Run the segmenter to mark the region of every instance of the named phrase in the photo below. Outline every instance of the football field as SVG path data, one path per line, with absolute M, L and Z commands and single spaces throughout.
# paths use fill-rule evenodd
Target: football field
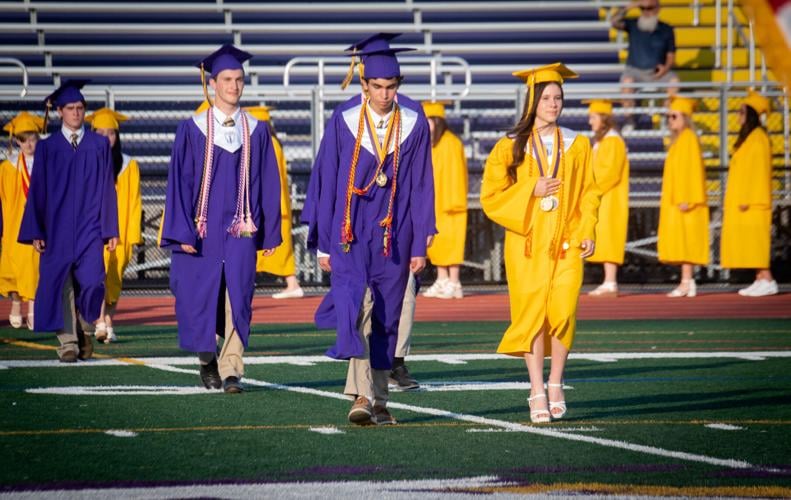
M 405 497 L 426 495 L 453 498 L 484 495 L 591 494 L 790 497 L 791 489 L 791 321 L 782 319 L 731 319 L 725 320 L 581 321 L 565 377 L 568 418 L 545 425 L 531 425 L 526 399 L 529 389 L 524 361 L 494 354 L 505 322 L 419 322 L 408 365 L 423 387 L 415 392 L 392 392 L 391 410 L 400 423 L 396 426 L 356 427 L 345 420 L 351 402 L 342 393 L 347 365 L 322 356 L 335 335 L 306 324 L 256 325 L 246 357 L 245 394 L 231 395 L 200 388 L 196 359 L 178 350 L 173 326 L 119 326 L 117 343 L 98 346 L 94 360 L 70 365 L 56 362 L 56 337 L 7 328 L 0 330 L 0 447 L 4 465 L 0 470 L 0 493 L 10 497 L 105 498 L 109 496 L 180 497 Z

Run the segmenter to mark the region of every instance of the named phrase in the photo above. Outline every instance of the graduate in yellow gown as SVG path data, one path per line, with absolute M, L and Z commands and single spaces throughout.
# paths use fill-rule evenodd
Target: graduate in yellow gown
M 770 111 L 769 99 L 751 90 L 739 110 L 740 129 L 729 166 L 728 177 L 723 209 L 723 222 L 721 234 L 720 260 L 723 268 L 756 269 L 756 278 L 752 285 L 738 291 L 739 295 L 755 297 L 778 294 L 778 287 L 770 270 L 771 231 L 772 227 L 772 157 L 769 137 L 761 122 L 760 116 Z
M 576 311 L 583 274 L 583 259 L 594 253 L 594 230 L 600 197 L 593 178 L 590 142 L 585 136 L 558 126 L 557 121 L 563 106 L 563 79 L 578 76 L 560 63 L 513 73 L 527 82 L 526 105 L 519 123 L 495 145 L 486 162 L 481 189 L 481 205 L 487 216 L 505 229 L 504 254 L 512 320 L 498 348 L 499 353 L 525 357 L 531 385 L 530 418 L 536 424 L 562 418 L 566 412 L 563 390 L 563 372 L 575 335 Z M 545 354 L 552 356 L 548 382 L 549 402 L 545 393 L 543 371 Z
M 275 134 L 271 119 L 270 108 L 266 106 L 257 106 L 245 108 L 253 117 L 268 124 L 272 133 L 273 144 L 280 174 L 281 192 L 281 230 L 282 244 L 276 248 L 272 255 L 266 257 L 262 252 L 258 252 L 256 267 L 256 272 L 264 272 L 284 277 L 286 284 L 285 289 L 272 295 L 274 299 L 302 298 L 305 294 L 297 279 L 295 260 L 293 252 L 291 199 L 288 183 L 287 166 L 282 146 Z
M 671 140 L 664 166 L 661 192 L 657 248 L 659 261 L 668 264 L 681 265 L 681 281 L 678 287 L 669 293 L 667 297 L 696 297 L 696 285 L 693 275 L 694 265 L 707 265 L 709 261 L 709 211 L 706 187 L 706 173 L 698 137 L 693 128 L 692 116 L 696 102 L 686 97 L 675 96 L 671 101 L 669 113 L 667 117 Z
M 603 263 L 604 271 L 604 279 L 601 285 L 588 294 L 594 297 L 614 297 L 618 295 L 617 274 L 618 267 L 623 264 L 627 233 L 629 210 L 629 164 L 626 144 L 617 130 L 612 109 L 612 101 L 598 99 L 590 101 L 588 113 L 590 126 L 594 134 L 592 160 L 594 177 L 601 196 L 595 232 L 596 240 L 596 248 L 594 254 L 586 260 L 592 263 Z
M 0 164 L 0 199 L 4 229 L 0 246 L 0 295 L 9 297 L 13 302 L 8 320 L 13 328 L 22 327 L 21 301 L 28 301 L 27 325 L 29 329 L 33 330 L 34 301 L 39 275 L 39 253 L 31 246 L 18 243 L 17 238 L 22 219 L 34 163 L 34 155 L 37 142 L 44 126 L 43 118 L 22 111 L 3 128 L 19 149 Z
M 422 294 L 427 297 L 434 297 L 447 299 L 464 297 L 460 280 L 460 266 L 463 262 L 465 245 L 467 216 L 468 173 L 463 142 L 448 127 L 445 117 L 445 102 L 423 102 L 423 109 L 428 119 L 432 142 L 432 161 L 434 168 L 435 204 L 436 225 L 438 232 L 434 239 L 432 246 L 427 249 L 427 256 L 437 269 L 437 281 Z
M 138 163 L 127 155 L 121 152 L 120 124 L 128 119 L 126 116 L 108 108 L 101 108 L 85 118 L 96 132 L 108 138 L 113 158 L 114 174 L 118 203 L 119 233 L 119 242 L 114 251 L 104 250 L 104 256 L 106 273 L 105 290 L 105 300 L 101 316 L 97 321 L 95 335 L 98 341 L 108 343 L 116 340 L 112 320 L 121 293 L 123 274 L 132 257 L 134 246 L 143 244 L 141 225 L 142 205 L 140 186 L 140 173 Z

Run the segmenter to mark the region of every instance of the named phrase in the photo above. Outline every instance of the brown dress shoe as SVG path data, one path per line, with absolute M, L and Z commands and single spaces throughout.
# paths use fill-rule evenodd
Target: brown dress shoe
M 376 423 L 372 417 L 373 413 L 372 410 L 372 406 L 369 400 L 364 396 L 358 396 L 354 402 L 349 412 L 348 418 L 351 423 L 364 426 L 367 425 L 375 425 Z
M 386 407 L 382 405 L 375 405 L 373 409 L 374 415 L 375 420 L 377 425 L 393 425 L 398 424 L 396 420 Z
M 69 350 L 59 355 L 59 361 L 63 363 L 76 363 L 77 361 L 77 357 L 78 355 L 73 350 Z
M 82 335 L 79 350 L 78 358 L 82 360 L 86 360 L 91 358 L 94 352 L 94 348 L 92 340 L 90 336 L 86 335 Z

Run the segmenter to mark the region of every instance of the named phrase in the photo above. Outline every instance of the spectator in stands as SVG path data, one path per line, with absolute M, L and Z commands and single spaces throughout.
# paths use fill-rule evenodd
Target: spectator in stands
M 681 281 L 678 287 L 666 296 L 675 298 L 696 296 L 696 283 L 693 277 L 694 265 L 707 265 L 709 261 L 709 211 L 706 187 L 706 175 L 699 140 L 693 126 L 692 117 L 696 101 L 685 97 L 675 96 L 672 100 L 667 118 L 671 139 L 664 165 L 660 206 L 657 249 L 659 261 L 668 264 L 681 265 Z
M 506 229 L 504 251 L 511 312 L 511 324 L 505 333 L 497 351 L 502 354 L 524 357 L 530 378 L 531 394 L 528 400 L 531 422 L 538 423 L 563 418 L 566 412 L 563 388 L 563 375 L 567 358 L 574 338 L 576 310 L 583 273 L 583 259 L 594 253 L 594 230 L 599 199 L 590 162 L 591 148 L 587 137 L 557 125 L 564 99 L 562 85 L 565 79 L 578 76 L 560 62 L 546 66 L 514 72 L 527 83 L 526 103 L 520 121 L 496 143 L 486 162 L 480 194 L 482 208 L 488 217 Z M 549 402 L 544 389 L 544 355 L 551 355 L 551 367 L 548 380 Z
M 61 362 L 70 362 L 90 358 L 93 353 L 93 345 L 89 335 L 93 328 L 92 323 L 99 318 L 105 293 L 105 272 L 102 253 L 105 243 L 109 251 L 114 251 L 118 242 L 117 200 L 113 178 L 112 155 L 108 139 L 84 128 L 85 100 L 80 90 L 87 81 L 70 79 L 44 100 L 48 111 L 54 104 L 62 121 L 62 128 L 37 144 L 30 187 L 18 238 L 19 243 L 32 244 L 40 254 L 39 283 L 37 288 L 34 329 L 40 332 L 56 331 L 60 346 L 57 351 Z
M 170 285 L 175 296 L 180 348 L 198 353 L 201 379 L 205 387 L 232 393 L 242 392 L 243 352 L 248 345 L 255 280 L 256 250 L 264 250 L 269 256 L 280 243 L 280 179 L 269 128 L 240 108 L 245 76 L 242 64 L 253 56 L 228 44 L 208 56 L 199 63 L 206 98 L 211 104 L 206 111 L 180 123 L 172 151 L 160 246 L 172 250 Z M 218 358 L 217 354 L 216 327 L 223 324 L 224 341 Z M 209 72 L 215 100 L 212 104 L 205 85 L 204 71 Z
M 0 255 L 0 294 L 10 298 L 13 302 L 8 319 L 13 328 L 20 328 L 23 324 L 21 301 L 28 301 L 27 327 L 32 330 L 34 326 L 34 301 L 38 279 L 39 255 L 32 246 L 17 243 L 17 238 L 28 195 L 36 145 L 43 130 L 44 122 L 43 118 L 22 111 L 3 128 L 9 133 L 10 139 L 19 149 L 0 164 L 0 198 L 4 212 L 3 217 L 7 222 L 7 230 L 1 244 Z
M 761 124 L 761 117 L 770 111 L 770 100 L 754 91 L 749 91 L 747 97 L 739 110 L 740 129 L 729 166 L 727 187 L 724 200 L 720 256 L 722 268 L 756 269 L 756 278 L 752 285 L 738 291 L 741 296 L 756 297 L 778 294 L 778 287 L 770 270 L 772 218 L 772 161 L 771 144 L 766 130 Z
M 679 83 L 679 78 L 672 70 L 674 64 L 676 48 L 673 27 L 659 20 L 660 0 L 633 0 L 625 7 L 618 9 L 611 19 L 611 23 L 614 28 L 624 31 L 629 35 L 628 54 L 625 68 L 621 79 L 621 83 Z M 626 112 L 625 131 L 631 131 L 635 125 L 629 110 L 634 107 L 634 100 L 627 99 L 622 102 Z M 637 18 L 624 19 L 626 12 L 633 8 L 639 8 L 642 14 Z M 636 92 L 634 87 L 625 87 L 622 92 L 630 94 Z M 675 89 L 671 87 L 667 89 L 670 95 L 675 94 Z
M 120 124 L 128 119 L 125 115 L 108 108 L 101 108 L 86 118 L 95 132 L 109 139 L 113 164 L 113 172 L 118 202 L 119 232 L 119 243 L 114 252 L 105 250 L 104 257 L 106 274 L 105 295 L 101 316 L 95 325 L 95 336 L 97 341 L 107 343 L 117 340 L 113 327 L 112 319 L 120 297 L 124 272 L 131 259 L 134 246 L 143 244 L 141 227 L 142 205 L 140 186 L 140 173 L 137 161 L 121 151 Z
M 432 141 L 432 162 L 434 170 L 435 202 L 435 213 L 438 233 L 432 245 L 428 250 L 428 259 L 437 267 L 437 281 L 423 293 L 424 296 L 447 299 L 464 297 L 460 280 L 460 267 L 464 259 L 464 254 L 466 231 L 468 179 L 465 153 L 463 143 L 449 128 L 445 118 L 445 102 L 423 102 L 423 109 L 429 121 Z
M 593 133 L 592 167 L 598 188 L 602 195 L 599 208 L 595 232 L 596 236 L 596 248 L 594 253 L 587 262 L 604 264 L 604 279 L 601 285 L 588 294 L 594 297 L 614 297 L 618 296 L 617 272 L 624 259 L 629 213 L 629 164 L 626 144 L 617 130 L 610 100 L 590 100 L 588 112 L 590 125 Z
M 271 119 L 269 106 L 257 106 L 245 108 L 252 116 L 269 126 L 280 175 L 281 188 L 280 192 L 281 200 L 281 235 L 283 243 L 278 247 L 272 255 L 266 257 L 262 252 L 258 252 L 256 268 L 257 272 L 265 272 L 284 277 L 286 282 L 286 289 L 271 295 L 275 299 L 303 298 L 304 292 L 296 278 L 296 265 L 293 250 L 292 233 L 292 220 L 291 203 L 286 162 L 282 146 L 276 135 Z
M 355 398 L 348 417 L 351 422 L 360 425 L 396 423 L 386 406 L 389 398 L 387 382 L 393 363 L 404 294 L 410 272 L 419 273 L 425 266 L 425 253 L 435 233 L 433 179 L 428 125 L 420 104 L 397 92 L 402 80 L 396 52 L 409 49 L 392 49 L 388 42 L 397 35 L 378 34 L 351 45 L 352 63 L 343 87 L 351 81 L 357 56 L 362 58 L 359 71 L 363 92 L 338 106 L 327 124 L 311 177 L 302 220 L 309 225 L 308 246 L 317 250 L 320 268 L 331 273 L 331 288 L 316 313 L 317 327 L 337 329 L 337 343 L 326 352 L 329 357 L 350 360 L 344 393 Z M 372 295 L 371 334 L 365 336 L 365 320 L 362 314 L 365 295 Z

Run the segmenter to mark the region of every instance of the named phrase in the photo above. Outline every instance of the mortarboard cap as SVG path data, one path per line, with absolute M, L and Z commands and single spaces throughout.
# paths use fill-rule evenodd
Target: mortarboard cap
M 676 95 L 671 98 L 670 110 L 680 112 L 686 115 L 691 117 L 695 109 L 696 105 L 696 101 L 692 99 L 685 97 Z
M 43 118 L 29 113 L 25 111 L 22 111 L 4 126 L 3 130 L 14 136 L 24 133 L 29 132 L 41 133 L 43 130 L 44 122 Z
M 360 57 L 359 70 L 360 78 L 383 78 L 387 79 L 401 76 L 399 64 L 395 54 L 401 52 L 415 50 L 411 48 L 391 48 L 388 42 L 401 34 L 387 33 L 378 33 L 355 43 L 345 50 L 352 52 L 350 67 L 341 87 L 345 89 L 351 81 L 357 57 Z
M 548 82 L 554 82 L 562 85 L 565 79 L 572 78 L 577 78 L 579 75 L 560 62 L 556 62 L 548 65 L 518 71 L 511 73 L 515 76 L 523 80 L 529 89 L 528 106 L 528 110 L 532 109 L 534 98 L 534 90 L 536 84 Z
M 423 111 L 427 118 L 432 117 L 445 118 L 445 106 L 451 103 L 449 102 L 450 101 L 423 101 L 422 104 Z
M 752 108 L 760 116 L 761 114 L 768 113 L 771 109 L 771 104 L 769 99 L 765 97 L 751 89 L 747 92 L 747 97 L 742 103 Z
M 120 124 L 128 119 L 128 117 L 109 108 L 103 107 L 86 117 L 86 121 L 91 123 L 93 129 L 113 129 L 117 130 L 120 128 Z
M 45 98 L 44 105 L 49 108 L 54 106 L 54 107 L 58 108 L 74 102 L 84 102 L 85 98 L 80 91 L 80 89 L 91 80 L 81 79 L 70 79 L 61 84 L 55 91 Z
M 589 100 L 583 100 L 582 103 L 585 104 L 589 104 L 588 110 L 588 114 L 594 114 L 611 115 L 613 112 L 613 105 L 611 100 L 605 99 L 591 99 Z
M 201 72 L 201 81 L 206 99 L 211 104 L 206 83 L 205 73 L 208 71 L 212 79 L 216 79 L 220 72 L 227 70 L 243 70 L 243 63 L 253 57 L 252 54 L 237 48 L 231 44 L 225 44 L 217 50 L 197 63 L 196 67 L 200 68 Z
M 269 106 L 253 106 L 249 107 L 246 107 L 243 109 L 255 118 L 261 121 L 270 122 L 271 120 L 270 112 L 273 108 Z

